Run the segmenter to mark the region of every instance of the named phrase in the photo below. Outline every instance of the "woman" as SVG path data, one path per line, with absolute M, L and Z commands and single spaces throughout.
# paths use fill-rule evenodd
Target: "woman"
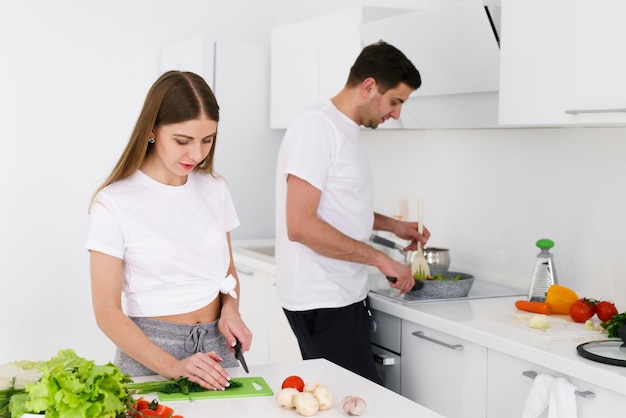
M 225 181 L 213 174 L 213 162 L 219 117 L 219 108 L 212 90 L 200 76 L 189 72 L 171 71 L 162 75 L 150 89 L 128 144 L 113 171 L 95 194 L 90 207 L 90 228 L 86 247 L 90 252 L 90 260 L 93 306 L 98 326 L 117 346 L 115 362 L 124 372 L 134 376 L 156 374 L 169 378 L 185 377 L 209 389 L 224 390 L 230 378 L 224 368 L 237 366 L 232 349 L 238 339 L 244 352 L 250 348 L 252 334 L 240 317 L 237 297 L 239 285 L 232 257 L 229 231 L 238 226 L 239 221 Z M 127 306 L 122 310 L 122 292 Z

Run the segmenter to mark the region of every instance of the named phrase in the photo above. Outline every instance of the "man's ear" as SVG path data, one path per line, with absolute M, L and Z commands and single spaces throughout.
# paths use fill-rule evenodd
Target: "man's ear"
M 370 97 L 377 92 L 377 85 L 376 81 L 373 77 L 369 77 L 365 79 L 362 81 L 360 89 L 361 91 L 361 96 L 364 98 L 368 98 Z

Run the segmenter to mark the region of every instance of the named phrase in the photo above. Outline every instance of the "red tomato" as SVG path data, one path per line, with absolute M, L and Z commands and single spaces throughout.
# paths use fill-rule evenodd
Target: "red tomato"
M 299 391 L 300 392 L 302 392 L 305 384 L 302 378 L 298 376 L 293 375 L 288 377 L 283 381 L 281 389 L 288 388 L 293 388 Z
M 143 409 L 149 409 L 149 406 L 150 402 L 148 402 L 145 398 L 141 397 L 137 399 L 135 405 L 134 403 L 134 408 L 139 411 Z
M 596 311 L 598 317 L 602 322 L 606 322 L 610 320 L 614 315 L 618 314 L 618 311 L 616 307 L 612 302 L 606 301 L 600 301 L 597 306 L 597 313 Z
M 143 416 L 153 416 L 158 417 L 162 416 L 156 411 L 148 408 L 146 409 L 139 410 L 139 413 Z
M 159 417 L 161 417 L 170 418 L 174 411 L 173 409 L 167 406 L 159 403 L 155 410 L 157 413 Z
M 595 313 L 595 304 L 588 302 L 583 299 L 579 299 L 571 305 L 569 310 L 570 316 L 572 320 L 579 323 L 583 323 L 592 317 Z

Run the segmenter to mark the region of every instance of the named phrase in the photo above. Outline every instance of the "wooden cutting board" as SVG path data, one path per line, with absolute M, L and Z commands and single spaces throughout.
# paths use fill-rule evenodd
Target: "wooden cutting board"
M 266 396 L 273 396 L 273 391 L 262 377 L 237 377 L 232 380 L 242 383 L 241 387 L 228 388 L 222 391 L 212 391 L 194 392 L 187 395 L 180 393 L 165 394 L 165 393 L 158 393 L 159 400 L 163 402 L 183 400 L 215 399 L 243 397 Z

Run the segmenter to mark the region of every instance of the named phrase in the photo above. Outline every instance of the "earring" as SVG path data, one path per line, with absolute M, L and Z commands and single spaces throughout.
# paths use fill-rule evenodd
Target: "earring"
M 154 144 L 155 142 L 155 138 L 151 137 L 148 139 L 148 141 L 150 144 Z

